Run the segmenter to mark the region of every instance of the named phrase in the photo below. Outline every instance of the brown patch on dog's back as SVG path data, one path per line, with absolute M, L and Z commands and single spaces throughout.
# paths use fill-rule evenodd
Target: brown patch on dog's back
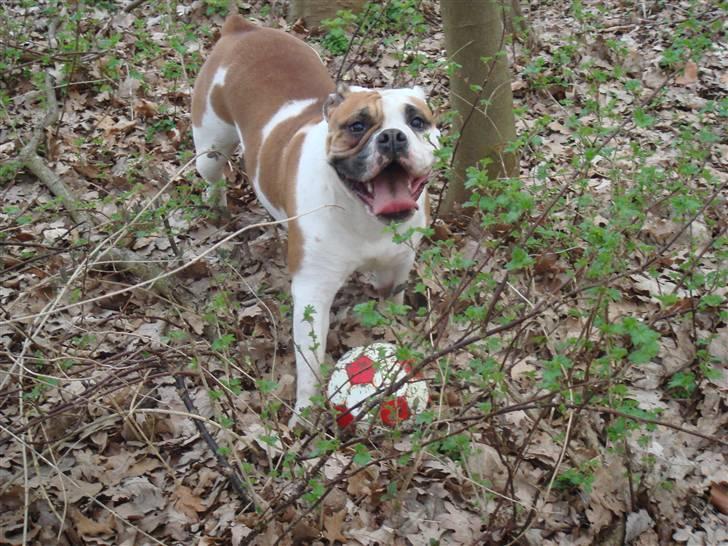
M 258 178 L 261 190 L 269 201 L 276 209 L 285 211 L 288 216 L 295 214 L 295 189 L 294 182 L 297 175 L 301 147 L 304 135 L 300 130 L 321 120 L 322 102 L 315 102 L 298 115 L 283 121 L 274 127 L 263 143 L 260 149 Z M 248 169 L 255 173 L 256 164 L 251 156 Z
M 294 137 L 289 146 L 289 151 L 286 155 L 285 160 L 280 162 L 285 166 L 289 179 L 287 184 L 280 184 L 279 187 L 285 190 L 286 187 L 290 190 L 285 193 L 286 205 L 285 210 L 289 217 L 296 213 L 296 198 L 293 183 L 297 175 L 302 145 L 305 137 L 305 132 L 299 132 Z M 303 259 L 304 237 L 297 219 L 289 221 L 288 230 L 288 241 L 287 256 L 288 267 L 290 274 L 294 274 L 299 269 Z
M 270 29 L 260 29 L 230 36 L 229 43 L 223 44 L 227 50 L 226 59 L 235 59 L 230 65 L 224 88 L 224 100 L 243 136 L 246 150 L 257 154 L 257 149 L 260 144 L 260 132 L 267 121 L 288 101 L 315 99 L 323 101 L 334 89 L 334 84 L 315 51 L 299 40 L 281 31 Z M 256 62 L 245 62 L 253 50 Z M 269 66 L 276 66 L 272 71 Z M 223 37 L 222 42 L 229 37 Z
M 222 35 L 226 35 L 235 33 L 251 31 L 260 28 L 248 21 L 243 17 L 238 14 L 231 14 L 226 19 L 223 25 L 221 32 Z
M 304 129 L 322 120 L 322 101 L 317 101 L 298 115 L 288 119 L 275 126 L 261 146 L 258 178 L 261 190 L 273 207 L 284 212 L 289 217 L 299 213 L 296 206 L 296 191 L 295 182 L 297 178 L 302 146 L 306 134 Z M 288 267 L 291 274 L 297 271 L 303 259 L 303 235 L 297 220 L 291 220 L 288 225 Z M 255 172 L 255 167 L 251 167 L 251 172 Z
M 237 127 L 244 143 L 246 168 L 250 174 L 257 173 L 261 190 L 272 205 L 289 216 L 296 215 L 295 190 L 294 184 L 305 134 L 299 128 L 321 121 L 324 101 L 335 90 L 335 85 L 316 52 L 303 42 L 281 31 L 256 26 L 238 15 L 231 15 L 226 19 L 221 36 L 204 65 L 196 82 L 192 102 L 192 120 L 196 127 L 200 127 L 209 101 L 214 112 L 220 119 Z M 263 143 L 262 128 L 289 101 L 316 99 L 314 103 L 300 114 L 277 125 Z M 293 272 L 297 271 L 303 257 L 303 236 L 296 220 L 289 222 L 289 269 Z M 224 84 L 211 87 L 214 78 L 220 68 L 227 69 Z
M 213 79 L 219 68 L 224 67 L 224 62 L 227 57 L 227 44 L 234 40 L 236 34 L 257 30 L 260 28 L 249 22 L 238 14 L 232 14 L 226 18 L 221 31 L 221 39 L 217 42 L 210 55 L 204 64 L 195 82 L 192 99 L 192 107 L 191 111 L 193 124 L 198 127 L 201 125 L 207 106 L 208 95 L 214 112 L 227 123 L 232 124 L 232 118 L 225 104 L 221 85 L 211 89 Z
M 246 150 L 256 155 L 260 142 L 259 133 L 265 124 L 283 104 L 292 100 L 319 99 L 323 100 L 336 88 L 327 70 L 311 47 L 282 31 L 257 26 L 236 15 L 231 15 L 226 20 L 221 37 L 205 62 L 195 85 L 192 103 L 192 117 L 194 125 L 200 127 L 207 105 L 207 98 L 211 91 L 210 101 L 215 114 L 228 123 L 235 123 L 242 134 Z M 228 69 L 224 85 L 211 89 L 211 84 L 219 68 Z M 270 70 L 269 66 L 275 66 L 276 70 Z

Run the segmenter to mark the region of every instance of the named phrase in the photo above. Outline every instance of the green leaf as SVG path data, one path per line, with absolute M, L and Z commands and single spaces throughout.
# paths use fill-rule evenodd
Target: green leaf
M 391 314 L 397 316 L 403 316 L 407 314 L 411 307 L 405 304 L 397 304 L 390 302 L 387 306 L 387 311 Z
M 706 307 L 720 307 L 725 300 L 724 296 L 717 294 L 709 294 L 701 297 L 700 302 L 699 308 L 703 309 Z
M 267 394 L 272 392 L 278 387 L 278 383 L 274 381 L 267 379 L 257 379 L 256 382 L 256 386 L 259 391 L 263 394 Z
M 372 300 L 371 301 L 359 304 L 354 307 L 354 311 L 363 326 L 369 328 L 382 325 L 385 325 L 389 323 L 388 319 L 376 310 L 377 302 Z
M 534 263 L 533 257 L 532 259 L 525 250 L 519 247 L 515 247 L 513 251 L 511 257 L 511 261 L 505 266 L 509 270 L 517 270 L 522 269 L 529 266 Z
M 355 454 L 353 458 L 353 462 L 359 466 L 364 466 L 372 461 L 372 457 L 368 449 L 364 445 L 360 444 L 356 444 L 354 447 Z
M 559 391 L 561 387 L 560 379 L 564 376 L 564 370 L 568 370 L 573 366 L 573 362 L 567 357 L 563 355 L 556 355 L 554 358 L 544 363 L 542 371 L 542 386 L 548 390 L 553 391 Z
M 690 371 L 685 371 L 683 372 L 679 372 L 673 375 L 668 384 L 670 388 L 682 390 L 689 396 L 695 389 L 697 387 L 695 374 Z
M 242 390 L 240 378 L 234 378 L 228 381 L 229 380 L 220 379 L 221 383 L 227 387 L 231 392 L 237 396 L 241 394 Z
M 234 423 L 232 419 L 225 415 L 220 415 L 217 420 L 220 425 L 224 428 L 231 428 Z
M 318 456 L 335 451 L 339 445 L 339 441 L 336 439 L 320 439 L 315 442 L 314 451 L 314 455 Z
M 633 117 L 636 126 L 640 128 L 649 128 L 655 123 L 656 119 L 655 117 L 648 114 L 642 109 L 639 108 L 635 110 Z
M 311 479 L 308 484 L 311 490 L 302 496 L 304 500 L 310 503 L 316 502 L 325 493 L 325 487 L 319 480 Z
M 660 302 L 663 308 L 667 308 L 677 303 L 680 299 L 679 295 L 673 294 L 666 294 L 662 295 L 657 295 L 655 296 Z
M 305 322 L 312 323 L 313 321 L 313 316 L 316 312 L 313 306 L 309 304 L 305 306 L 303 314 L 303 319 L 301 319 Z
M 226 334 L 215 340 L 212 344 L 212 349 L 215 351 L 222 351 L 230 347 L 234 343 L 236 339 L 233 334 Z

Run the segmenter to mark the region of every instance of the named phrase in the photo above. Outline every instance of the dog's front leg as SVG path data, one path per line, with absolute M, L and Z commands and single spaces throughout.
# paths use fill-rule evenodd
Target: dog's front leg
M 347 276 L 346 272 L 327 269 L 311 268 L 297 272 L 292 279 L 293 313 L 293 333 L 295 348 L 297 375 L 297 392 L 295 408 L 290 424 L 295 424 L 300 418 L 301 411 L 311 405 L 311 398 L 320 393 L 319 386 L 321 382 L 320 366 L 325 357 L 327 336 L 329 328 L 330 310 L 334 298 Z

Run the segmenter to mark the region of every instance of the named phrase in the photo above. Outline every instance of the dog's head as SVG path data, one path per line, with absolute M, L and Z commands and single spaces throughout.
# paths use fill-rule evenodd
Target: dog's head
M 340 85 L 325 103 L 324 114 L 328 123 L 327 158 L 341 180 L 362 202 L 369 212 L 384 222 L 408 220 L 418 207 L 417 202 L 425 187 L 434 162 L 434 151 L 438 146 L 438 131 L 431 111 L 425 101 L 425 94 L 420 87 L 386 90 L 368 90 L 363 88 Z

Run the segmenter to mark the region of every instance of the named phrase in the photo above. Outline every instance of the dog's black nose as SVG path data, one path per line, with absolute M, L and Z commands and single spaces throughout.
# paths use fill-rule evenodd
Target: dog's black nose
M 406 134 L 398 129 L 389 129 L 381 132 L 377 137 L 377 145 L 380 152 L 386 155 L 393 156 L 401 154 L 407 149 L 408 143 Z

